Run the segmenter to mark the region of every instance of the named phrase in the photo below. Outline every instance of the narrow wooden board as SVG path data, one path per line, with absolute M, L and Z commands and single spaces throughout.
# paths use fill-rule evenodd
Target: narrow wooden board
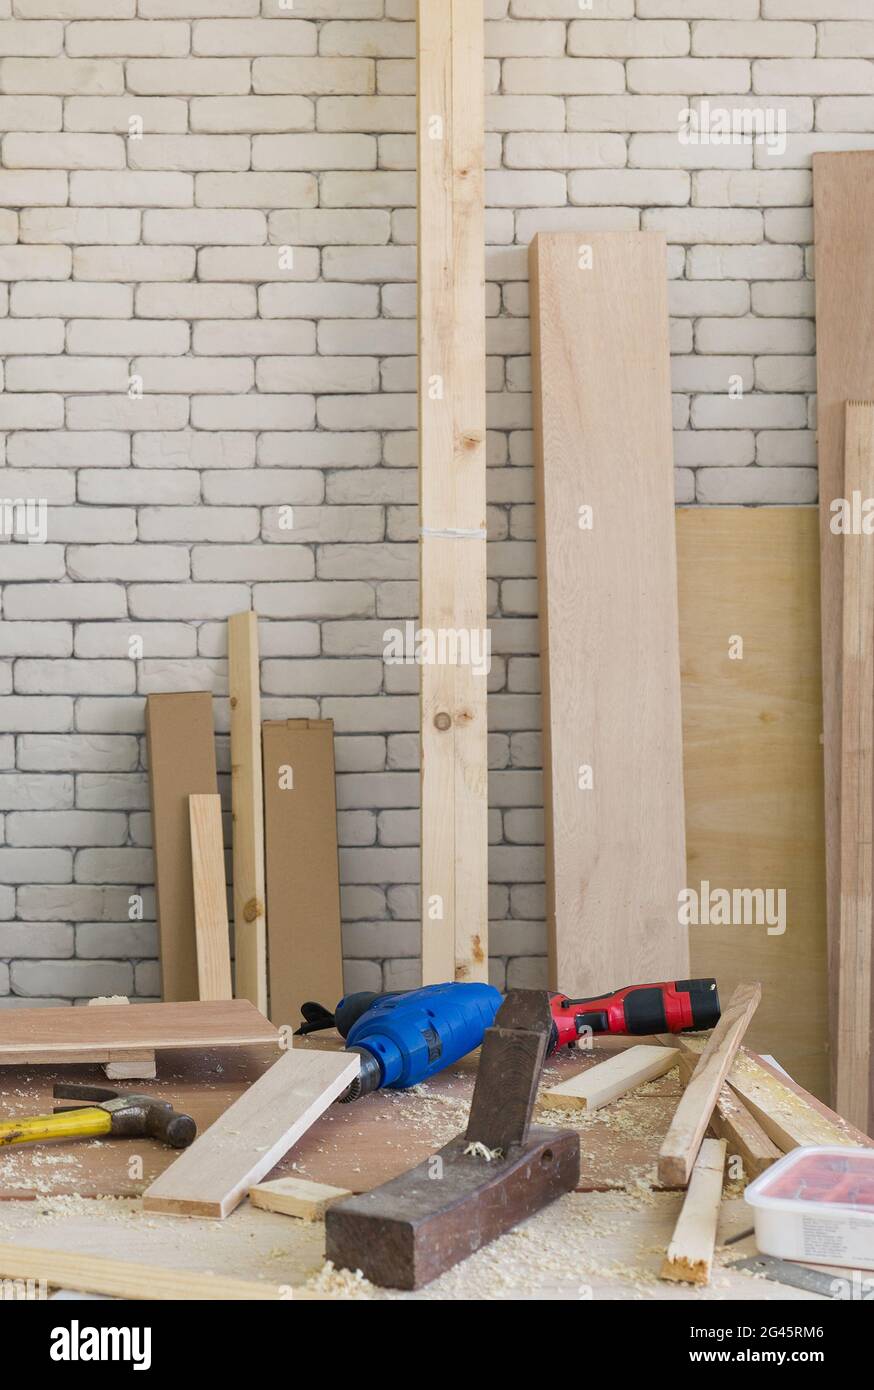
M 874 400 L 874 363 L 870 327 L 874 317 L 874 257 L 871 246 L 871 228 L 874 223 L 874 151 L 818 153 L 813 159 L 816 283 L 817 362 L 817 413 L 821 556 L 826 852 L 831 1030 L 835 1067 L 838 1054 L 838 1000 L 841 891 L 841 762 L 843 598 L 843 538 L 831 531 L 832 503 L 846 496 L 844 481 L 845 407 L 847 400 Z
M 263 788 L 260 703 L 260 674 L 257 617 L 252 611 L 231 616 L 228 621 L 228 645 L 233 843 L 235 997 L 249 999 L 263 1014 L 268 1012 L 267 977 L 267 941 Z
M 188 798 L 192 793 L 214 794 L 217 790 L 216 758 L 211 694 L 206 691 L 149 695 L 145 706 L 162 986 L 163 1000 L 173 1002 L 196 999 L 198 982 Z
M 360 1064 L 357 1054 L 290 1049 L 147 1189 L 143 1199 L 145 1210 L 174 1215 L 222 1219 L 232 1212 L 251 1187 L 255 1186 L 357 1076 Z
M 331 1203 L 351 1195 L 348 1190 L 292 1177 L 288 1177 L 256 1185 L 249 1190 L 249 1199 L 254 1207 L 310 1221 L 323 1221 L 326 1209 Z
M 221 798 L 216 795 L 190 795 L 189 806 L 198 969 L 198 999 L 203 1000 L 227 1000 L 232 998 L 229 931 Z
M 720 1090 L 711 1118 L 709 1129 L 714 1136 L 727 1142 L 729 1163 L 738 1158 L 742 1164 L 744 1177 L 748 1182 L 759 1176 L 782 1156 L 782 1150 L 775 1145 L 737 1095 L 725 1084 Z M 679 1068 L 685 1084 L 690 1080 L 695 1068 L 696 1054 L 682 1049 L 679 1058 Z M 736 1173 L 730 1172 L 729 1177 L 735 1177 Z
M 343 983 L 333 721 L 294 719 L 263 724 L 268 914 L 270 1017 L 276 1025 L 294 1031 L 301 1021 L 301 1005 L 313 1000 L 332 1010 L 343 995 Z
M 658 1178 L 666 1186 L 686 1186 L 719 1095 L 761 996 L 761 985 L 754 984 L 737 987 L 700 1056 L 693 1075 L 683 1094 L 659 1153 Z
M 541 1093 L 540 1103 L 548 1109 L 571 1110 L 575 1109 L 593 1111 L 607 1104 L 640 1085 L 664 1075 L 676 1065 L 680 1054 L 677 1050 L 659 1046 L 638 1045 L 629 1048 L 597 1066 L 587 1069 L 571 1079 Z
M 482 641 L 487 633 L 486 548 L 486 404 L 484 175 L 484 0 L 418 0 L 418 306 L 421 628 L 425 633 L 456 632 Z M 422 967 L 424 983 L 488 979 L 487 673 L 475 664 L 428 663 L 421 667 L 421 799 Z
M 737 1094 L 765 1132 L 784 1153 L 798 1146 L 815 1145 L 856 1145 L 860 1137 L 836 1116 L 831 1118 L 806 1100 L 783 1079 L 752 1057 L 743 1056 L 737 1059 L 728 1076 L 729 1086 Z
M 681 508 L 677 513 L 688 866 L 687 886 L 696 892 L 760 890 L 776 924 L 770 930 L 762 914 L 740 908 L 731 926 L 701 920 L 690 929 L 692 975 L 715 975 L 724 998 L 750 976 L 763 982 L 763 999 L 747 1035 L 750 1047 L 774 1052 L 807 1089 L 828 1098 L 828 1008 L 822 748 L 822 677 L 819 606 L 819 544 L 816 508 L 795 507 L 735 508 Z M 785 932 L 779 922 L 780 890 L 785 890 Z
M 660 1278 L 672 1281 L 704 1285 L 710 1282 L 722 1194 L 726 1155 L 726 1140 L 704 1138 L 696 1160 L 681 1213 L 660 1272 Z
M 617 979 L 681 979 L 689 974 L 688 933 L 678 920 L 679 893 L 686 881 L 673 466 L 665 241 L 660 233 L 539 234 L 532 243 L 530 261 L 541 632 L 544 704 L 547 907 L 551 984 L 573 995 L 590 996 L 615 987 Z
M 0 1277 L 18 1280 L 44 1281 L 48 1286 L 133 1300 L 277 1301 L 290 1296 L 281 1286 L 209 1273 L 197 1273 L 178 1268 L 149 1265 L 75 1252 L 2 1244 L 0 1248 Z
M 838 1112 L 863 1130 L 871 1131 L 872 993 L 872 916 L 874 891 L 874 536 L 862 532 L 843 534 L 843 601 L 840 864 L 840 918 L 838 956 L 837 1056 L 835 1101 Z M 848 501 L 874 498 L 874 403 L 848 402 L 846 410 L 845 447 L 845 495 Z
M 278 1049 L 281 1035 L 248 1001 L 230 1001 L 106 1006 L 99 1008 L 41 1008 L 29 1010 L 0 1010 L 0 1065 L 118 1061 L 121 1054 L 146 1050 L 255 1046 Z

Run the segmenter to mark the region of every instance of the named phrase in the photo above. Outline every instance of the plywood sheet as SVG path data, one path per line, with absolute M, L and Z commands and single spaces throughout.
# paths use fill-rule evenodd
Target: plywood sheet
M 815 235 L 817 351 L 817 411 L 821 556 L 826 846 L 830 1000 L 833 1055 L 837 1056 L 841 857 L 840 843 L 841 743 L 841 649 L 843 629 L 843 538 L 831 530 L 832 503 L 847 496 L 844 481 L 845 405 L 848 400 L 874 400 L 874 248 L 871 231 L 874 221 L 874 151 L 819 153 L 813 158 Z
M 486 548 L 486 390 L 484 181 L 484 0 L 418 0 L 417 49 L 418 133 L 418 322 L 421 629 L 437 640 L 442 631 L 482 641 L 487 631 Z M 421 823 L 423 983 L 488 979 L 487 671 L 484 663 L 465 659 L 428 661 L 421 667 Z
M 785 890 L 785 927 L 703 924 L 690 927 L 693 974 L 716 976 L 724 1002 L 743 979 L 761 980 L 764 996 L 747 1035 L 751 1047 L 769 1051 L 808 1089 L 823 1097 L 828 1091 L 825 890 L 823 831 L 818 535 L 815 508 L 683 508 L 677 513 L 678 536 L 689 887 L 701 895 L 702 882 L 712 890 Z M 779 898 L 773 897 L 774 917 L 779 917 Z
M 547 900 L 552 986 L 583 997 L 614 988 L 619 981 L 680 978 L 688 973 L 688 935 L 677 919 L 678 894 L 685 881 L 682 745 L 665 241 L 660 233 L 538 234 L 531 247 L 532 336 L 536 414 L 541 640 L 544 693 Z

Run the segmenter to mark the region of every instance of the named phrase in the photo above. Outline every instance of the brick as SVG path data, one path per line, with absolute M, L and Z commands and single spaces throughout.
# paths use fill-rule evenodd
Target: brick
M 768 280 L 801 278 L 804 270 L 801 248 L 764 245 L 730 248 L 701 246 L 690 249 L 687 273 L 692 279 L 731 279 Z
M 124 90 L 124 71 L 121 63 L 113 61 L 92 61 L 58 57 L 60 58 L 0 58 L 0 83 L 7 94 L 85 95 L 118 95 Z
M 60 171 L 48 173 L 29 171 L 14 171 L 0 170 L 0 205 L 14 206 L 23 208 L 62 205 L 66 203 L 68 194 L 68 175 Z
M 833 94 L 845 96 L 857 93 L 869 94 L 874 92 L 874 67 L 864 58 L 840 60 L 823 58 L 806 60 L 780 59 L 756 61 L 753 68 L 753 90 L 758 93 L 793 94 Z
M 317 108 L 317 127 L 322 132 L 366 132 L 371 133 L 398 132 L 414 132 L 416 127 L 415 99 L 406 97 L 374 96 L 325 96 L 319 100 Z
M 71 848 L 98 846 L 114 846 L 123 844 L 127 834 L 127 817 L 120 813 L 67 810 L 13 811 L 7 818 L 7 839 L 10 846 L 51 848 L 56 844 L 62 844 Z M 83 668 L 90 663 L 75 663 Z
M 361 357 L 313 357 L 296 358 L 286 357 L 261 357 L 257 365 L 257 387 L 260 392 L 307 392 L 318 394 L 352 392 L 376 392 L 379 388 L 379 375 L 376 359 Z
M 671 204 L 682 205 L 688 203 L 691 189 L 691 176 L 685 171 L 651 171 L 625 170 L 600 170 L 582 173 L 570 173 L 568 180 L 568 194 L 571 202 L 584 205 L 595 204 L 609 205 L 624 204 L 640 207 L 649 204 L 660 206 Z
M 802 427 L 806 420 L 806 402 L 802 396 L 783 396 L 759 394 L 750 394 L 741 399 L 731 399 L 726 394 L 697 396 L 692 405 L 692 422 L 694 428 L 707 428 L 728 429 L 785 428 L 796 429 Z
M 257 57 L 252 64 L 252 86 L 255 94 L 299 94 L 318 97 L 338 94 L 372 94 L 375 90 L 375 62 L 370 58 L 317 58 Z
M 118 57 L 130 59 L 137 57 L 177 57 L 189 53 L 190 41 L 189 27 L 186 23 L 116 20 L 108 22 L 81 21 L 68 24 L 65 34 L 65 45 L 68 55 L 78 57 Z
M 504 146 L 504 164 L 509 169 L 567 169 L 619 167 L 625 166 L 627 153 L 624 139 L 618 135 L 603 134 L 599 135 L 556 133 L 516 133 L 507 135 Z
M 621 96 L 576 96 L 567 100 L 567 128 L 572 131 L 594 132 L 601 131 L 663 131 L 676 133 L 681 126 L 683 113 L 689 104 L 688 97 L 675 95 L 625 95 Z
M 15 0 L 15 14 L 23 18 L 42 19 L 65 19 L 76 20 L 83 19 L 132 17 L 136 10 L 136 0 Z
M 31 433 L 22 429 L 8 440 L 8 464 L 24 468 L 74 468 L 81 465 L 108 467 L 124 467 L 130 462 L 130 443 L 127 435 L 110 433 L 90 434 L 84 432 L 71 436 L 66 431 L 42 430 Z M 104 327 L 103 321 L 97 321 Z
M 640 18 L 647 19 L 672 18 L 687 18 L 696 20 L 711 19 L 732 19 L 737 20 L 756 19 L 759 14 L 759 0 L 637 0 L 637 13 Z
M 27 208 L 20 213 L 20 237 L 21 243 L 67 243 L 77 245 L 99 244 L 104 246 L 114 244 L 131 246 L 139 240 L 140 213 L 132 209 L 94 208 Z
M 113 771 L 131 772 L 138 767 L 139 747 L 137 738 L 99 733 L 86 734 L 25 732 L 18 738 L 18 767 L 23 770 L 60 772 Z M 91 900 L 84 908 L 83 916 L 101 916 L 98 904 Z M 67 904 L 61 904 L 60 916 L 74 918 L 76 914 Z M 70 724 L 59 727 L 72 727 L 72 718 Z
M 210 246 L 215 244 L 252 246 L 266 241 L 266 218 L 263 212 L 252 210 L 150 210 L 143 215 L 143 238 L 145 242 L 175 245 L 185 243 Z
M 544 19 L 578 19 L 580 11 L 579 0 L 512 0 L 512 14 L 521 18 Z M 607 18 L 623 19 L 632 17 L 634 13 L 634 0 L 599 0 L 597 11 L 598 15 Z
M 63 548 L 57 545 L 40 544 L 14 545 L 3 544 L 0 548 L 0 580 L 62 580 L 65 576 Z M 6 684 L 6 670 L 0 673 L 0 689 Z
M 194 185 L 192 174 L 179 172 L 136 172 L 104 173 L 77 171 L 70 175 L 70 204 L 91 207 L 129 207 L 186 208 L 192 206 Z
M 69 278 L 72 261 L 72 254 L 69 248 L 58 246 L 0 246 L 0 278 L 7 280 L 35 280 L 39 281 L 62 280 Z
M 566 95 L 604 93 L 619 93 L 625 91 L 625 70 L 622 63 L 613 60 L 570 58 L 543 59 L 535 58 L 509 58 L 504 61 L 502 76 L 503 90 L 507 93 Z M 673 88 L 658 88 L 658 90 L 677 90 Z
M 739 245 L 761 243 L 763 236 L 763 219 L 761 211 L 749 209 L 680 208 L 644 210 L 641 223 L 643 230 L 657 229 L 664 232 L 669 242 L 725 244 L 734 247 Z
M 52 56 L 61 53 L 64 41 L 64 27 L 58 22 L 29 22 L 20 18 L 0 21 L 0 56 Z
M 870 13 L 868 0 L 762 0 L 764 16 L 769 19 L 847 20 L 857 20 L 866 19 Z
M 47 965 L 38 962 L 15 962 L 11 969 L 11 984 L 17 994 L 36 997 L 50 993 L 69 999 L 94 997 L 118 994 L 131 995 L 133 987 L 133 969 L 128 963 L 87 962 L 63 960 Z
M 192 344 L 193 351 L 207 355 L 276 354 L 282 351 L 290 351 L 296 354 L 315 353 L 316 331 L 314 324 L 304 321 L 260 321 L 242 322 L 234 320 L 201 321 L 194 325 Z
M 110 959 L 115 957 L 129 959 L 155 956 L 158 950 L 156 925 L 152 923 L 124 922 L 120 923 L 83 923 L 75 929 L 75 949 L 78 958 Z
M 694 169 L 707 168 L 749 169 L 752 164 L 752 150 L 749 144 L 741 143 L 714 145 L 679 141 L 676 134 L 638 133 L 631 136 L 628 148 L 628 166 L 650 169 Z
M 71 656 L 73 648 L 72 627 L 67 623 L 30 623 L 0 622 L 0 656 Z
M 116 585 L 102 584 L 77 584 L 68 585 L 50 584 L 9 585 L 5 592 L 4 614 L 7 619 L 40 619 L 117 618 L 127 616 L 124 590 Z M 52 701 L 53 717 L 61 718 L 59 702 Z M 46 726 L 57 728 L 68 727 L 65 723 Z M 6 708 L 5 719 L 13 719 L 13 715 Z M 12 728 L 12 723 L 5 723 L 3 727 Z
M 78 580 L 117 580 L 123 582 L 145 581 L 159 579 L 167 583 L 189 579 L 190 570 L 187 552 L 179 547 L 165 547 L 150 545 L 89 545 L 81 547 L 70 546 L 68 550 L 67 567 L 71 577 Z M 99 689 L 89 692 L 96 694 L 110 693 Z M 132 693 L 132 686 L 128 691 L 115 693 Z
M 0 131 L 18 130 L 31 132 L 42 131 L 60 131 L 63 123 L 63 104 L 60 98 L 43 96 L 24 97 L 0 96 Z
M 865 22 L 851 23 L 825 23 L 819 26 L 819 57 L 874 57 L 874 21 L 869 19 Z
M 559 132 L 565 130 L 565 103 L 559 96 L 493 95 L 486 98 L 485 124 L 487 132 L 524 131 L 529 132 L 542 130 Z
M 693 180 L 693 204 L 729 207 L 747 206 L 756 207 L 771 207 L 783 205 L 794 207 L 812 203 L 812 179 L 808 173 L 794 170 L 770 172 L 756 170 L 738 172 L 704 171 L 696 174 Z
M 811 25 L 796 23 L 771 23 L 758 20 L 754 22 L 700 22 L 693 26 L 692 51 L 696 56 L 715 57 L 745 57 L 757 59 L 775 57 L 813 57 L 817 49 L 817 36 L 815 28 Z
M 246 468 L 253 466 L 255 459 L 255 436 L 239 433 L 215 433 L 203 434 L 190 430 L 177 431 L 134 434 L 132 444 L 133 464 L 142 468 L 188 468 L 207 469 L 213 467 L 229 468 L 233 467 Z
M 187 470 L 150 470 L 143 472 L 136 470 L 109 470 L 82 468 L 77 475 L 77 495 L 81 502 L 108 505 L 116 504 L 145 505 L 157 502 L 194 504 L 200 500 L 199 478 Z M 172 578 L 188 577 L 187 557 L 184 552 L 177 552 L 178 561 L 186 562 L 177 567 L 171 554 L 153 550 L 150 546 L 148 553 L 154 564 L 167 562 Z M 87 559 L 87 547 L 81 557 L 70 554 L 70 562 L 76 560 L 80 571 L 77 577 L 93 577 L 106 578 L 111 576 L 86 576 L 81 571 L 81 563 Z M 112 551 L 126 551 L 128 546 L 110 547 Z
M 181 428 L 188 423 L 189 402 L 187 397 L 178 395 L 145 396 L 140 399 L 123 396 L 96 395 L 69 398 L 66 415 L 68 429 L 102 430 L 161 429 Z
M 195 202 L 198 207 L 255 208 L 315 208 L 318 201 L 318 183 L 315 175 L 280 173 L 245 173 L 233 174 L 206 173 L 197 175 L 195 183 Z
M 63 426 L 64 416 L 63 398 L 58 395 L 36 395 L 16 398 L 12 396 L 0 396 L 0 429 L 10 430 L 29 429 L 55 429 Z
M 258 15 L 260 8 L 260 0 L 138 0 L 138 13 L 145 18 L 193 18 L 225 16 L 232 17 L 248 17 Z
M 227 55 L 259 58 L 266 54 L 275 55 L 311 56 L 317 54 L 318 34 L 315 24 L 288 17 L 280 20 L 260 19 L 226 19 L 202 20 L 192 25 L 192 52 L 198 55 L 215 56 Z
M 202 247 L 198 253 L 198 275 L 201 281 L 244 281 L 265 282 L 316 281 L 319 273 L 319 254 L 311 248 L 291 249 L 290 263 L 286 265 L 287 250 L 268 245 L 246 246 L 242 249 L 238 246 L 209 245 Z
M 12 358 L 7 363 L 6 390 L 18 392 L 58 390 L 63 392 L 126 391 L 128 383 L 127 363 L 115 358 L 83 357 L 64 356 L 59 359 L 38 356 Z
M 67 351 L 79 354 L 117 354 L 124 357 L 140 354 L 178 355 L 189 351 L 191 333 L 187 323 L 140 320 L 109 322 L 104 320 L 73 320 L 67 326 Z
M 9 922 L 0 926 L 0 954 L 19 959 L 33 958 L 50 960 L 72 957 L 74 948 L 73 925 L 59 923 L 43 924 L 28 922 Z
M 315 105 L 311 99 L 300 96 L 239 96 L 235 97 L 194 97 L 190 103 L 191 131 L 265 134 L 273 131 L 283 133 L 294 130 L 313 130 L 315 123 Z
M 128 136 L 131 129 L 131 117 L 140 117 L 147 132 L 185 132 L 188 125 L 188 110 L 186 101 L 170 98 L 147 98 L 128 95 L 120 97 L 69 97 L 64 106 L 64 127 L 71 131 L 114 132 Z M 40 127 L 28 126 L 29 130 Z
M 368 170 L 377 168 L 377 141 L 373 135 L 312 133 L 303 135 L 256 135 L 252 142 L 252 165 L 253 169 L 278 170 Z
M 191 398 L 191 423 L 196 428 L 212 430 L 311 429 L 315 423 L 315 404 L 312 397 L 307 395 L 276 395 L 264 397 L 251 394 L 245 397 L 236 397 L 231 399 L 197 396 Z
M 243 135 L 147 135 L 142 140 L 128 141 L 128 158 L 131 169 L 148 170 L 182 170 L 186 171 L 215 170 L 246 170 L 249 166 L 250 157 L 249 140 Z
M 750 89 L 751 73 L 749 62 L 737 59 L 721 60 L 697 58 L 632 59 L 628 61 L 626 68 L 628 87 L 631 92 L 646 94 L 673 93 L 679 90 L 699 94 L 743 93 Z
M 248 544 L 248 545 L 194 546 L 192 550 L 192 578 L 201 581 L 223 581 L 238 580 L 248 582 L 287 580 L 291 578 L 305 580 L 313 578 L 314 568 L 313 556 L 305 550 L 293 551 L 271 545 Z M 282 649 L 296 655 L 317 655 L 319 651 L 319 629 L 312 625 L 300 625 L 305 634 Z M 267 654 L 267 648 L 262 640 L 262 655 Z M 221 638 L 225 644 L 222 650 L 226 650 L 225 634 Z
M 254 368 L 251 360 L 244 358 L 218 357 L 188 358 L 177 360 L 160 357 L 144 357 L 133 360 L 132 372 L 142 378 L 144 390 L 148 392 L 189 392 L 242 394 L 252 389 L 254 382 Z
M 260 314 L 267 318 L 309 317 L 320 318 L 374 318 L 378 315 L 379 293 L 376 287 L 365 285 L 321 284 L 298 283 L 291 285 L 274 284 L 262 287 L 258 293 Z
M 225 619 L 232 613 L 244 610 L 250 595 L 249 588 L 240 584 L 198 584 L 189 582 L 176 586 L 165 584 L 133 584 L 128 592 L 132 618 L 163 619 L 170 610 L 177 620 L 193 619 L 199 621 L 211 618 Z
M 72 852 L 66 849 L 0 848 L 0 875 L 6 884 L 49 884 L 70 882 L 72 875 Z M 28 992 L 20 988 L 15 972 L 26 967 L 16 966 L 13 970 L 13 984 L 19 992 Z
M 231 95 L 248 93 L 250 89 L 250 63 L 245 58 L 190 58 L 134 59 L 126 64 L 127 86 L 132 93 L 147 95 Z
M 159 319 L 243 318 L 254 317 L 256 310 L 256 292 L 254 286 L 239 284 L 157 284 L 138 285 L 136 293 L 136 313 L 141 317 Z
M 686 56 L 690 51 L 690 34 L 689 25 L 680 21 L 642 24 L 634 20 L 616 21 L 586 18 L 577 20 L 568 26 L 567 52 L 575 56 L 598 57 L 614 57 L 622 60 L 634 57 L 663 57 Z
M 93 281 L 119 281 L 123 279 L 134 281 L 188 280 L 193 276 L 195 268 L 195 252 L 193 247 L 162 247 L 140 246 L 133 247 L 95 246 L 91 247 L 77 247 L 73 255 L 73 274 L 75 279 Z
M 203 478 L 203 500 L 209 504 L 245 505 L 318 504 L 324 500 L 325 490 L 324 474 L 314 469 L 293 470 L 260 468 L 255 470 L 214 471 Z
M 817 474 L 815 469 L 791 468 L 772 469 L 755 467 L 740 469 L 703 469 L 696 476 L 696 499 L 701 502 L 731 504 L 813 503 L 817 496 Z

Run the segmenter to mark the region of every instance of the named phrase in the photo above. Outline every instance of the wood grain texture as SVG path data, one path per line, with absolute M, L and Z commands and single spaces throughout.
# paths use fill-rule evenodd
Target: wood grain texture
M 571 1110 L 576 1109 L 593 1111 L 607 1104 L 646 1082 L 665 1075 L 676 1065 L 679 1055 L 678 1050 L 660 1046 L 636 1045 L 558 1085 L 541 1093 L 540 1103 L 549 1109 Z
M 767 1068 L 759 1060 L 744 1055 L 736 1061 L 729 1074 L 728 1083 L 772 1141 L 785 1153 L 801 1145 L 857 1145 L 860 1136 L 836 1115 L 830 1115 L 814 1105 L 794 1088 Z
M 353 1054 L 297 1049 L 289 1050 L 149 1187 L 143 1197 L 144 1209 L 165 1214 L 223 1219 L 233 1211 L 251 1187 L 256 1185 L 358 1075 L 359 1059 Z
M 720 1090 L 711 1118 L 709 1129 L 713 1136 L 726 1140 L 729 1160 L 736 1158 L 741 1160 L 746 1180 L 751 1182 L 781 1157 L 783 1151 L 777 1147 L 731 1087 L 726 1083 Z M 682 1049 L 679 1056 L 679 1069 L 685 1085 L 692 1078 L 698 1054 Z
M 227 893 L 221 803 L 220 795 L 190 795 L 189 804 L 198 971 L 198 999 L 203 1000 L 228 1000 L 232 998 L 229 927 L 227 911 Z
M 612 989 L 620 979 L 672 979 L 689 975 L 688 933 L 678 922 L 678 895 L 685 881 L 682 745 L 665 241 L 660 233 L 539 234 L 530 253 L 542 664 L 544 704 L 547 908 L 552 986 L 583 997 Z
M 699 1057 L 694 1073 L 682 1096 L 659 1153 L 658 1178 L 665 1186 L 686 1186 L 719 1095 L 761 996 L 761 986 L 757 983 L 738 987 L 735 991 Z
M 248 999 L 263 1013 L 268 1013 L 266 898 L 263 790 L 260 702 L 260 673 L 257 617 L 252 611 L 231 616 L 228 621 L 228 662 L 230 709 L 231 773 L 233 832 L 234 951 L 236 997 Z
M 485 1030 L 466 1135 L 466 1139 L 505 1156 L 513 1146 L 525 1142 L 542 1073 L 552 1026 L 552 1017 L 547 992 L 532 990 L 515 990 L 508 994 L 496 1017 L 494 1026 Z
M 874 890 L 874 536 L 855 532 L 843 535 L 843 623 L 841 705 L 840 919 L 838 951 L 837 1052 L 835 1104 L 839 1113 L 863 1130 L 871 1131 L 872 991 L 872 917 Z M 848 402 L 846 410 L 845 443 L 845 495 L 848 501 L 874 498 L 874 403 Z
M 197 1273 L 178 1268 L 150 1265 L 75 1252 L 2 1244 L 0 1248 L 0 1277 L 19 1280 L 44 1280 L 48 1286 L 133 1300 L 277 1301 L 289 1295 L 280 1285 L 243 1280 L 212 1273 Z M 308 1298 L 308 1293 L 295 1291 L 294 1297 Z
M 418 293 L 421 628 L 427 633 L 458 632 L 483 638 L 487 629 L 486 570 L 486 449 L 484 191 L 484 0 L 418 0 Z M 421 667 L 421 819 L 423 983 L 451 980 L 484 981 L 488 976 L 487 675 L 472 664 L 427 663 Z
M 817 419 L 820 515 L 824 729 L 825 809 L 830 1009 L 834 1064 L 838 1056 L 838 999 L 841 890 L 841 762 L 843 598 L 843 538 L 831 532 L 832 502 L 846 496 L 844 481 L 845 410 L 847 400 L 874 400 L 874 352 L 871 329 L 874 318 L 874 256 L 871 245 L 871 228 L 874 223 L 874 151 L 818 153 L 813 158 L 816 282 L 817 370 Z
M 198 983 L 188 796 L 193 793 L 215 794 L 217 790 L 217 779 L 212 698 L 206 691 L 149 695 L 146 702 L 146 723 L 162 988 L 164 1001 L 176 1002 L 196 999 Z
M 819 607 L 819 544 L 816 508 L 798 507 L 734 508 L 679 508 L 677 515 L 679 568 L 688 886 L 700 894 L 702 882 L 714 889 L 771 891 L 775 909 L 784 890 L 786 931 L 756 923 L 753 913 L 729 926 L 701 922 L 690 929 L 692 974 L 716 976 L 724 999 L 750 975 L 763 983 L 763 999 L 747 1034 L 750 1047 L 774 1052 L 807 1089 L 828 1097 L 828 999 L 822 750 L 822 676 Z
M 249 1200 L 255 1207 L 308 1221 L 319 1221 L 324 1219 L 325 1212 L 330 1204 L 351 1194 L 348 1190 L 292 1177 L 287 1177 L 256 1185 L 249 1190 Z
M 0 1010 L 0 1062 L 4 1065 L 119 1060 L 121 1055 L 145 1050 L 192 1049 L 251 1046 L 279 1049 L 280 1034 L 248 1001 L 194 1002 L 189 1003 L 109 1005 L 98 1008 L 40 1008 L 29 1010 Z
M 704 1138 L 692 1174 L 682 1210 L 660 1272 L 661 1279 L 703 1285 L 710 1282 L 722 1194 L 726 1154 L 725 1140 Z

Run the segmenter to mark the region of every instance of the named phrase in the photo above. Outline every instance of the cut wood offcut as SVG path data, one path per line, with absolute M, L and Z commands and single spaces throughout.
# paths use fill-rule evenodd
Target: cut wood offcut
M 323 1220 L 327 1207 L 334 1202 L 351 1195 L 348 1190 L 297 1178 L 286 1177 L 252 1187 L 249 1192 L 249 1199 L 254 1207 L 312 1222 Z
M 547 1108 L 565 1110 L 595 1110 L 622 1096 L 635 1087 L 664 1075 L 677 1064 L 679 1054 L 678 1050 L 660 1046 L 636 1045 L 558 1085 L 550 1088 L 541 1095 L 540 1103 Z
M 726 1156 L 726 1142 L 721 1139 L 703 1139 L 681 1212 L 659 1276 L 667 1280 L 703 1285 L 709 1283 L 715 1246 Z

